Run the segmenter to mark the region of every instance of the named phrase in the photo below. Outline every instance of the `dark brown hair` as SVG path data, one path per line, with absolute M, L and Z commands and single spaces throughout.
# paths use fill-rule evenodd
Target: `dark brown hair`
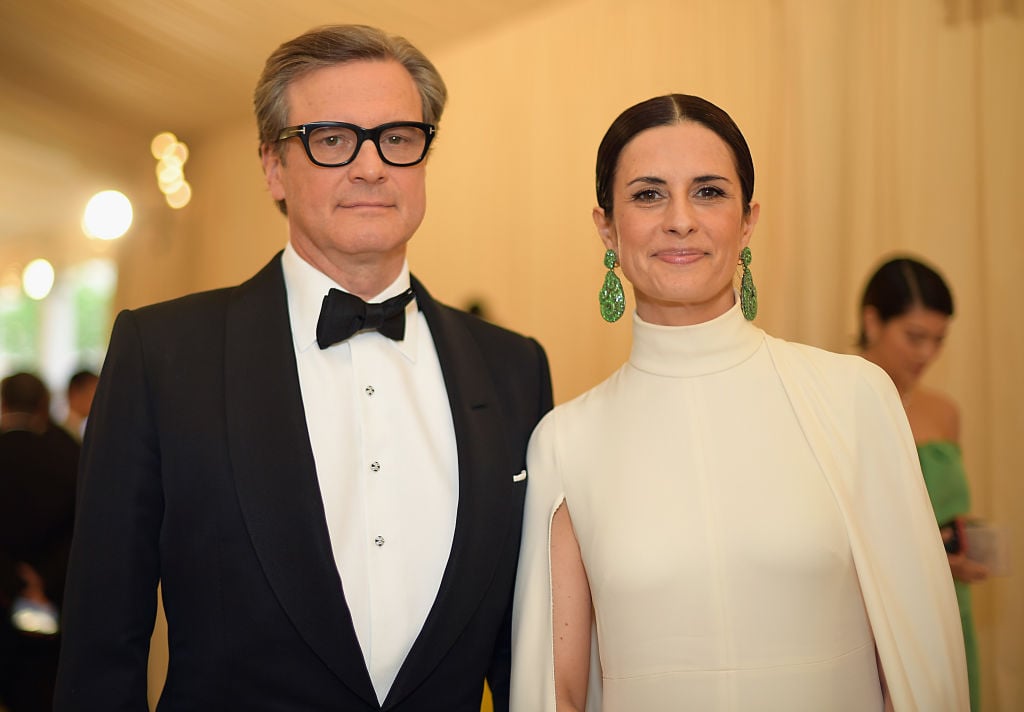
M 943 277 L 933 268 L 916 259 L 908 257 L 897 257 L 884 262 L 873 274 L 866 285 L 861 301 L 861 316 L 865 307 L 870 306 L 876 310 L 882 323 L 904 314 L 918 306 L 941 313 L 948 317 L 954 315 L 954 304 L 951 292 Z M 867 340 L 862 315 L 859 343 L 862 349 L 867 346 Z
M 730 148 L 740 182 L 745 214 L 749 213 L 754 189 L 754 168 L 748 145 L 736 124 L 725 111 L 703 98 L 681 94 L 671 94 L 646 100 L 627 109 L 618 116 L 608 129 L 598 149 L 596 168 L 596 188 L 598 205 L 605 211 L 606 217 L 611 217 L 613 212 L 612 189 L 620 155 L 627 144 L 638 134 L 650 128 L 688 122 L 698 123 L 717 134 Z

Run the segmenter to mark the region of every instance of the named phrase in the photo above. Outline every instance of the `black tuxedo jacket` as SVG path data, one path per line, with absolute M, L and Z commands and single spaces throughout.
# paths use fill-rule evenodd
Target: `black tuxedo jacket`
M 252 279 L 238 287 L 206 292 L 118 315 L 88 425 L 80 473 L 78 510 L 65 603 L 64 635 L 55 710 L 145 710 L 147 654 L 159 580 L 169 629 L 170 662 L 160 712 L 211 710 L 366 710 L 478 712 L 485 675 L 492 686 L 498 710 L 507 706 L 511 596 L 518 554 L 525 483 L 512 478 L 525 469 L 525 450 L 534 425 L 552 404 L 548 364 L 540 344 L 433 301 L 415 278 L 412 285 L 435 342 L 451 406 L 457 444 L 460 490 L 452 551 L 435 602 L 383 706 L 377 702 L 346 604 L 332 553 L 299 387 L 279 255 Z

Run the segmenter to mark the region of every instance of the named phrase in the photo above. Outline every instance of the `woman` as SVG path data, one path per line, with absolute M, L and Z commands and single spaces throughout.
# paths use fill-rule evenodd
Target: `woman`
M 969 492 L 959 445 L 959 413 L 956 404 L 946 395 L 920 385 L 920 378 L 941 350 L 954 309 L 952 295 L 944 280 L 935 270 L 914 259 L 898 258 L 883 263 L 868 281 L 861 302 L 861 326 L 860 345 L 866 358 L 883 368 L 893 380 L 903 402 L 917 449 L 926 485 L 945 546 L 957 596 L 966 651 L 971 703 L 974 712 L 979 709 L 979 664 L 972 616 L 969 584 L 986 578 L 989 572 L 985 566 L 967 558 L 962 520 L 970 508 Z
M 758 218 L 752 159 L 742 134 L 724 111 L 697 96 L 673 95 L 647 100 L 623 112 L 610 127 L 598 150 L 595 221 L 610 268 L 619 263 L 634 292 L 633 345 L 629 361 L 604 383 L 550 413 L 535 430 L 528 453 L 529 485 L 514 616 L 512 709 L 517 712 L 708 710 L 965 710 L 966 682 L 955 600 L 903 409 L 887 375 L 858 357 L 837 355 L 772 338 L 749 322 L 757 311 L 747 247 Z M 621 316 L 623 299 L 611 274 L 601 295 L 602 315 Z M 732 284 L 740 259 L 745 268 L 739 297 Z

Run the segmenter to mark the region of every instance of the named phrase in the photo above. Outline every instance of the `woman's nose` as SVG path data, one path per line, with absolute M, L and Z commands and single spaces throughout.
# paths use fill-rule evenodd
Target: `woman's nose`
M 941 343 L 936 341 L 926 340 L 920 346 L 918 350 L 920 356 L 924 359 L 926 363 L 931 362 L 938 354 L 941 349 Z
M 667 208 L 664 214 L 664 221 L 663 226 L 665 231 L 683 236 L 693 231 L 696 225 L 696 219 L 694 208 L 688 200 L 672 198 L 668 202 Z

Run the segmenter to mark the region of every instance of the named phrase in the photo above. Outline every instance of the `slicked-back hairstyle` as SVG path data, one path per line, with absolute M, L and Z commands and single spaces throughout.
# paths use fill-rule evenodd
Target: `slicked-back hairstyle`
M 717 134 L 731 150 L 741 187 L 744 214 L 749 214 L 754 188 L 754 168 L 749 148 L 737 125 L 725 111 L 705 99 L 693 95 L 671 94 L 646 100 L 627 109 L 614 120 L 602 140 L 598 150 L 596 166 L 596 188 L 598 204 L 609 218 L 613 213 L 613 186 L 620 156 L 626 145 L 638 134 L 650 128 L 688 122 L 698 123 Z
M 436 125 L 440 120 L 447 98 L 447 89 L 438 71 L 422 52 L 402 37 L 390 35 L 379 29 L 363 25 L 332 25 L 315 28 L 281 45 L 268 57 L 254 93 L 254 106 L 258 127 L 261 150 L 276 150 L 278 134 L 288 125 L 289 113 L 286 90 L 294 80 L 316 69 L 359 60 L 397 60 L 410 74 L 420 92 L 424 122 Z M 334 118 L 321 116 L 321 120 L 330 120 Z
M 909 257 L 897 257 L 888 260 L 875 271 L 868 281 L 861 300 L 861 315 L 868 305 L 876 310 L 882 323 L 906 313 L 916 307 L 922 307 L 951 317 L 954 313 L 954 302 L 950 289 L 941 275 L 935 269 L 916 259 Z M 862 316 L 859 343 L 861 348 L 867 348 L 867 340 Z

